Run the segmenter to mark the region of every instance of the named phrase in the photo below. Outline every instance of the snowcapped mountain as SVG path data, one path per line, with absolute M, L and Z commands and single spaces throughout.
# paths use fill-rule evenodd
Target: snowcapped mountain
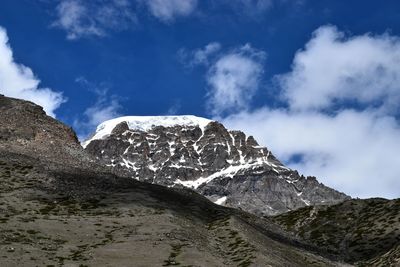
M 89 140 L 85 141 L 82 145 L 84 148 L 91 140 L 102 139 L 111 134 L 112 130 L 121 122 L 127 122 L 129 129 L 139 130 L 143 131 L 147 131 L 151 129 L 155 126 L 171 127 L 179 125 L 184 126 L 199 126 L 203 131 L 207 124 L 211 122 L 211 120 L 191 115 L 187 115 L 185 116 L 129 116 L 121 117 L 109 120 L 103 123 L 98 126 L 95 133 Z
M 114 171 L 119 174 L 127 175 L 138 180 L 173 187 L 188 187 L 204 195 L 217 204 L 238 208 L 257 214 L 270 215 L 277 214 L 309 205 L 337 203 L 349 197 L 317 182 L 315 177 L 305 177 L 286 167 L 266 148 L 259 145 L 252 136 L 247 136 L 241 131 L 228 130 L 218 122 L 194 116 L 131 116 L 113 119 L 100 124 L 93 136 L 82 144 L 88 152 L 95 156 L 106 164 L 113 167 Z

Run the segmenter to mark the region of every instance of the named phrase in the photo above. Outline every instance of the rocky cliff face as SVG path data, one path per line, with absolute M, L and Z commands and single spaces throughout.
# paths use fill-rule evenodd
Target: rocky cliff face
M 83 151 L 76 135 L 72 128 L 63 124 L 55 119 L 46 115 L 43 108 L 31 102 L 10 98 L 0 95 L 0 150 L 7 151 L 35 158 L 39 161 L 47 161 L 47 168 L 51 168 L 53 164 L 62 166 L 66 165 L 78 167 L 81 166 L 96 166 L 97 169 L 105 169 L 102 165 L 95 163 L 88 154 Z
M 116 173 L 127 175 L 138 180 L 173 187 L 189 187 L 205 196 L 217 204 L 238 208 L 260 215 L 273 215 L 311 205 L 338 203 L 349 197 L 319 183 L 315 177 L 305 177 L 286 167 L 266 148 L 259 145 L 252 136 L 247 136 L 241 131 L 229 131 L 220 123 L 192 116 L 168 116 L 166 117 L 128 117 L 118 118 L 101 124 L 92 138 L 84 143 L 86 151 L 98 158 L 107 165 L 112 166 Z

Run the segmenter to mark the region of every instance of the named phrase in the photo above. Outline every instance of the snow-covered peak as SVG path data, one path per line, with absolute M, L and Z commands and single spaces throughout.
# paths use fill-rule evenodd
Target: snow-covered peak
M 106 121 L 102 123 L 98 126 L 94 135 L 90 138 L 81 144 L 85 148 L 91 141 L 95 140 L 102 139 L 110 135 L 113 129 L 120 123 L 125 121 L 130 129 L 135 130 L 147 131 L 156 126 L 172 127 L 177 125 L 184 126 L 199 126 L 203 130 L 212 120 L 204 118 L 191 115 L 183 115 L 179 116 L 128 116 L 120 117 Z

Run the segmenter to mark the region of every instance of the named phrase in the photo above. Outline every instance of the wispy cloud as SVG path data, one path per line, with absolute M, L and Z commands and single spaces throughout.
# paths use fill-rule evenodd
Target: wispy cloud
M 77 39 L 83 37 L 101 37 L 106 35 L 110 30 L 117 31 L 123 30 L 135 24 L 137 20 L 133 5 L 127 0 L 115 0 L 103 1 L 97 0 L 93 1 L 73 0 L 61 0 L 56 9 L 58 18 L 52 25 L 67 31 L 67 38 L 71 40 Z
M 221 49 L 221 44 L 217 42 L 212 42 L 208 44 L 203 48 L 201 48 L 191 51 L 186 50 L 188 49 L 183 48 L 178 51 L 178 55 L 179 59 L 186 67 L 191 68 L 198 65 L 204 65 L 208 66 L 213 57 L 218 54 L 218 53 Z
M 93 0 L 89 1 L 81 0 L 54 0 L 58 3 L 56 9 L 57 17 L 52 26 L 65 30 L 67 33 L 67 38 L 71 40 L 87 37 L 103 37 L 114 31 L 119 31 L 128 29 L 138 24 L 143 17 L 143 13 L 147 15 L 147 13 L 156 18 L 162 23 L 171 24 L 179 18 L 189 17 L 195 14 L 202 14 L 206 16 L 211 13 L 213 8 L 206 10 L 200 5 L 198 0 Z M 248 17 L 258 17 L 279 3 L 289 3 L 293 6 L 299 6 L 305 0 L 217 0 L 208 0 L 212 7 L 227 7 L 237 14 L 242 14 Z
M 142 0 L 148 7 L 151 14 L 159 19 L 164 22 L 170 22 L 174 20 L 178 17 L 188 16 L 194 12 L 197 6 L 197 0 Z
M 139 11 L 147 10 L 152 15 L 164 23 L 172 23 L 176 18 L 189 16 L 196 10 L 197 4 L 197 0 L 108 0 L 95 0 L 91 1 L 77 0 L 60 0 L 56 8 L 57 18 L 51 26 L 65 30 L 67 34 L 67 39 L 72 40 L 88 37 L 102 37 L 106 36 L 113 31 L 120 31 L 125 30 L 134 26 L 138 23 L 138 17 Z M 144 9 L 139 8 L 144 7 Z
M 306 0 L 208 0 L 212 2 L 214 7 L 221 7 L 227 8 L 236 13 L 236 15 L 245 16 L 248 18 L 259 18 L 263 16 L 269 12 L 273 12 L 274 9 L 280 6 L 287 6 L 291 8 L 291 12 L 296 13 L 298 10 L 298 8 L 301 8 Z
M 56 92 L 49 88 L 40 88 L 40 80 L 34 75 L 32 70 L 28 67 L 17 63 L 14 61 L 13 52 L 10 46 L 7 34 L 4 28 L 0 27 L 0 93 L 10 97 L 13 97 L 28 100 L 42 106 L 48 115 L 55 117 L 55 111 L 66 99 L 61 92 Z
M 260 142 L 270 147 L 277 156 L 305 174 L 315 175 L 326 184 L 357 197 L 366 197 L 381 196 L 391 198 L 399 197 L 400 189 L 400 181 L 398 177 L 400 166 L 399 150 L 400 126 L 397 116 L 400 91 L 400 69 L 397 63 L 400 55 L 400 38 L 386 34 L 376 36 L 369 34 L 349 37 L 332 26 L 324 26 L 315 31 L 311 39 L 304 48 L 296 53 L 290 72 L 277 77 L 282 91 L 282 97 L 288 108 L 273 109 L 266 107 L 231 114 L 222 120 L 230 128 L 244 129 L 258 138 Z
M 180 100 L 179 99 L 175 99 L 177 100 L 174 100 L 172 104 L 168 109 L 166 115 L 176 115 L 178 114 L 180 110 L 182 105 Z
M 271 8 L 276 0 L 235 0 L 233 1 L 228 1 L 228 3 L 236 9 L 241 12 L 245 12 L 251 14 L 260 13 L 265 11 Z
M 122 107 L 120 103 L 120 98 L 115 95 L 109 95 L 108 88 L 101 85 L 100 86 L 87 81 L 84 77 L 80 77 L 75 80 L 80 85 L 95 94 L 95 101 L 92 105 L 85 109 L 83 113 L 83 118 L 78 118 L 73 122 L 74 127 L 78 133 L 79 140 L 85 140 L 89 134 L 93 133 L 98 125 L 103 122 L 110 119 L 121 116 L 120 111 Z

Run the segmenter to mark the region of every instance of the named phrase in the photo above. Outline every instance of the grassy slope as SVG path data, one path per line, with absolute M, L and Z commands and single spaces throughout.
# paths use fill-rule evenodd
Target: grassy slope
M 23 158 L 16 158 L 10 161 L 10 156 L 4 157 L 0 157 L 0 260 L 1 266 L 60 266 L 72 264 L 80 266 L 251 266 L 336 266 L 332 262 L 296 247 L 279 240 L 259 231 L 257 227 L 267 230 L 270 226 L 267 220 L 258 220 L 257 218 L 215 205 L 199 195 L 188 191 L 178 192 L 154 185 L 148 185 L 125 179 L 118 180 L 114 177 L 94 176 L 84 171 L 65 173 L 48 173 L 34 162 Z

